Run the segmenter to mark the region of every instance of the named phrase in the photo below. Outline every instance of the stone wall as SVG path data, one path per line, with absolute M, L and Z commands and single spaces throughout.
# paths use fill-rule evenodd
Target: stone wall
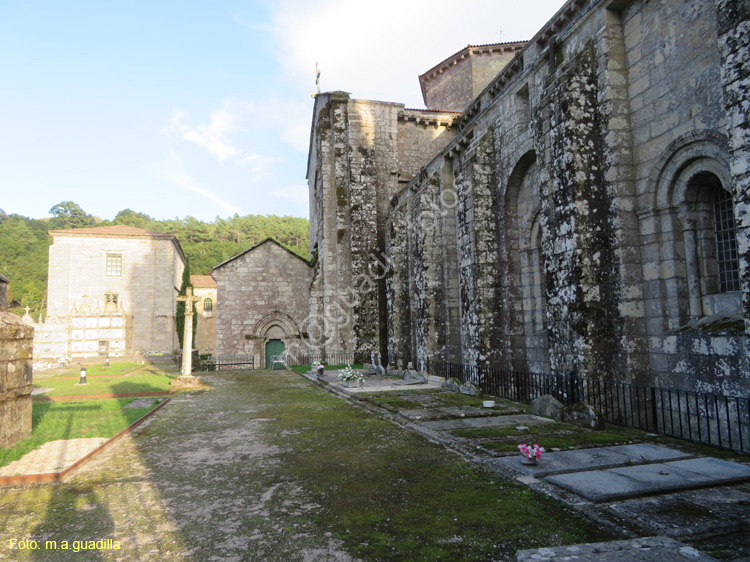
M 211 274 L 217 285 L 216 330 L 216 350 L 218 354 L 253 353 L 256 358 L 256 367 L 265 365 L 265 344 L 272 339 L 283 340 L 286 349 L 299 356 L 307 352 L 306 340 L 307 336 L 308 296 L 312 278 L 312 270 L 308 262 L 291 252 L 272 239 L 267 240 L 215 267 Z
M 419 361 L 431 357 L 501 365 L 523 370 L 566 373 L 738 395 L 748 393 L 748 269 L 748 111 L 748 9 L 731 2 L 704 0 L 670 1 L 620 0 L 604 3 L 574 0 L 565 5 L 454 122 L 461 131 L 393 198 L 385 242 L 392 267 L 387 283 L 390 355 Z M 714 218 L 723 189 L 730 193 L 729 215 L 734 217 L 740 265 L 719 265 Z M 727 277 L 719 268 L 738 268 L 742 286 L 721 285 Z
M 116 226 L 56 231 L 51 231 L 54 243 L 50 246 L 47 320 L 38 330 L 38 356 L 42 358 L 57 358 L 61 356 L 94 357 L 100 355 L 100 341 L 108 341 L 114 355 L 132 355 L 139 352 L 170 352 L 178 348 L 175 324 L 176 299 L 185 263 L 181 248 L 173 236 L 128 227 Z M 107 274 L 107 254 L 116 254 L 122 257 L 120 274 L 116 275 Z M 67 331 L 67 340 L 62 342 L 62 325 Z M 117 296 L 117 303 L 107 301 L 113 294 Z M 64 346 L 67 352 L 59 353 Z
M 432 110 L 444 110 L 463 111 L 471 102 L 513 58 L 514 54 L 524 46 L 523 42 L 481 45 L 470 45 L 454 54 L 423 74 L 419 78 L 422 89 L 425 106 Z
M 388 332 L 386 317 L 386 278 L 388 266 L 385 256 L 385 230 L 390 198 L 453 137 L 450 129 L 455 113 L 405 110 L 403 104 L 349 99 L 348 93 L 334 92 L 316 96 L 308 169 L 311 207 L 311 251 L 314 273 L 310 302 L 309 332 L 315 345 L 331 352 L 360 352 L 368 354 L 373 350 L 385 351 Z
M 0 448 L 10 447 L 20 440 L 31 437 L 32 421 L 32 402 L 31 398 L 32 382 L 32 366 L 33 328 L 23 323 L 19 317 L 8 310 L 6 301 L 8 280 L 0 274 Z

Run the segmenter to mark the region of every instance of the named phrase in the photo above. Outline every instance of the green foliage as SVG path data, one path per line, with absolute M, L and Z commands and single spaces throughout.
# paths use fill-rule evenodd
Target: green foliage
M 0 272 L 10 280 L 9 305 L 14 312 L 23 315 L 23 307 L 30 306 L 32 315 L 36 320 L 45 307 L 48 269 L 48 248 L 52 239 L 47 235 L 48 230 L 121 224 L 174 235 L 180 242 L 193 274 L 208 274 L 213 267 L 270 237 L 275 239 L 301 257 L 309 259 L 309 221 L 305 218 L 254 215 L 240 216 L 236 214 L 229 219 L 217 218 L 212 222 L 204 222 L 190 216 L 183 219 L 157 220 L 147 214 L 127 209 L 120 211 L 112 221 L 100 220 L 86 213 L 75 202 L 65 201 L 50 208 L 52 219 L 33 219 L 0 211 Z
M 177 303 L 175 320 L 176 324 L 176 328 L 179 340 L 180 349 L 184 348 L 185 307 L 186 303 L 179 301 Z M 189 261 L 187 262 L 183 271 L 181 287 L 178 295 L 185 295 L 188 287 L 192 287 L 192 284 L 190 280 L 190 270 Z M 192 339 L 194 345 L 195 341 L 195 337 L 197 326 L 196 317 L 197 311 L 195 303 L 192 303 L 193 312 Z
M 96 219 L 83 211 L 79 205 L 71 201 L 64 201 L 52 207 L 49 211 L 53 216 L 50 222 L 58 229 L 78 228 L 87 227 L 95 224 Z
M 47 232 L 50 227 L 50 221 L 31 219 L 15 214 L 5 215 L 0 223 L 0 272 L 10 280 L 10 288 L 8 300 L 10 306 L 22 314 L 22 307 L 29 306 L 32 314 L 36 319 L 44 307 L 47 281 L 48 248 L 50 241 Z

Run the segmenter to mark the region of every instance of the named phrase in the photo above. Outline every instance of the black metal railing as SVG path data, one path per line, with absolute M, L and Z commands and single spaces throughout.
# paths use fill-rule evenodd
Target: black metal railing
M 579 377 L 574 374 L 557 375 L 519 371 L 485 366 L 461 364 L 430 360 L 424 365 L 429 374 L 465 382 L 475 382 L 486 394 L 519 402 L 530 403 L 540 396 L 549 394 L 564 404 L 569 405 L 578 402 L 585 402 L 601 412 L 609 422 L 699 443 L 703 443 L 740 452 L 750 452 L 750 398 L 682 390 Z
M 369 365 L 371 361 L 370 355 L 366 353 L 342 352 L 292 352 L 287 361 L 287 365 L 291 366 L 310 365 L 310 366 L 323 362 L 328 365 L 342 365 L 365 364 Z
M 255 356 L 252 354 L 221 354 L 219 355 L 212 355 L 206 358 L 205 363 L 206 370 L 211 371 L 241 369 L 255 369 Z

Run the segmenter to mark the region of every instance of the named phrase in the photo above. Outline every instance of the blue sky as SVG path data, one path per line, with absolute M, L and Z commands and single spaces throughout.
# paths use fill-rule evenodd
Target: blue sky
M 87 212 L 108 220 L 125 207 L 162 219 L 191 216 L 204 220 L 240 214 L 272 214 L 308 217 L 306 162 L 315 78 L 315 61 L 320 61 L 322 91 L 346 90 L 355 97 L 407 103 L 407 107 L 423 107 L 417 76 L 466 45 L 528 39 L 557 11 L 564 0 L 541 0 L 526 3 L 504 0 L 467 0 L 460 3 L 437 0 L 382 0 L 374 3 L 351 0 L 201 1 L 141 0 L 116 1 L 0 0 L 0 209 L 40 219 L 58 202 L 73 200 Z

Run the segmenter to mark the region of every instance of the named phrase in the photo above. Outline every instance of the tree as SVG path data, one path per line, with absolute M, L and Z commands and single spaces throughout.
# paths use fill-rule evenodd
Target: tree
M 55 226 L 62 229 L 73 228 L 79 228 L 89 226 L 95 222 L 95 218 L 83 211 L 79 205 L 71 201 L 64 201 L 53 206 L 49 211 L 54 217 L 51 221 Z
M 184 348 L 185 307 L 186 303 L 182 301 L 177 302 L 175 321 L 179 341 L 180 349 Z M 181 287 L 179 293 L 182 296 L 186 294 L 188 287 L 192 287 L 192 284 L 190 280 L 190 271 L 189 262 L 186 261 L 185 267 L 183 271 Z M 194 346 L 197 324 L 197 309 L 194 302 L 192 303 L 193 313 L 192 339 Z

